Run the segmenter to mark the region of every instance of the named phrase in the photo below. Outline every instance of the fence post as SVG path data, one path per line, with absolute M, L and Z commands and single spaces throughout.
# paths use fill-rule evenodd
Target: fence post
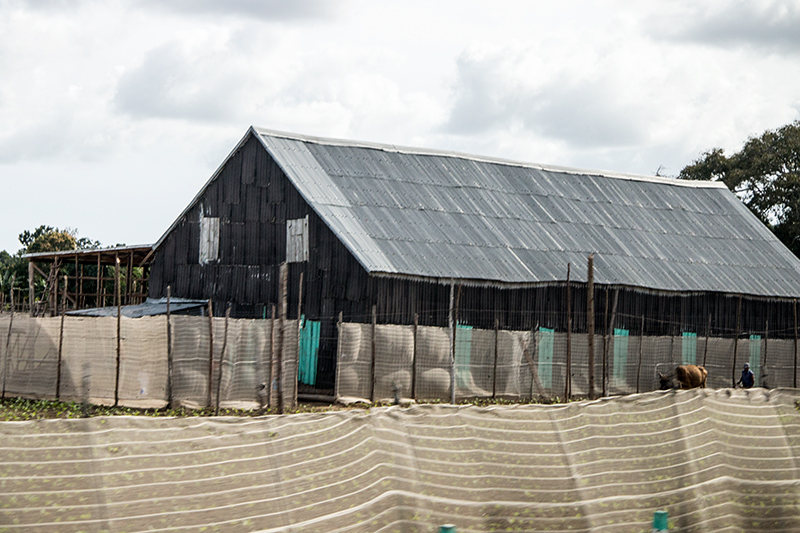
M 288 264 L 285 262 L 279 266 L 279 300 L 278 304 L 279 332 L 277 357 L 278 359 L 278 397 L 279 401 L 278 410 L 278 414 L 283 414 L 285 409 L 285 371 L 284 352 L 283 347 L 285 339 L 285 323 L 288 313 Z
M 120 260 L 118 255 L 116 256 L 115 273 L 115 292 L 117 312 L 117 328 L 116 351 L 116 367 L 115 390 L 115 394 L 114 407 L 118 406 L 119 398 L 120 375 L 121 359 L 121 324 L 120 273 Z
M 372 310 L 371 337 L 371 355 L 370 378 L 370 401 L 373 402 L 375 401 L 374 395 L 375 385 L 376 341 L 376 324 L 377 320 L 376 313 L 376 305 L 373 303 Z
M 566 351 L 565 380 L 565 401 L 569 400 L 571 396 L 571 335 L 572 325 L 571 302 L 571 283 L 570 279 L 571 275 L 571 264 L 568 262 L 567 269 L 566 296 L 567 322 Z
M 734 341 L 734 352 L 732 366 L 732 383 L 731 387 L 735 389 L 736 383 L 736 374 L 738 351 L 738 343 L 740 332 L 740 328 L 741 308 L 742 298 L 740 294 L 738 302 L 736 321 L 736 331 Z
M 299 282 L 298 307 L 297 318 L 298 316 L 298 324 L 297 353 L 295 361 L 293 394 L 291 407 L 296 408 L 299 383 L 298 376 L 299 378 L 300 349 L 301 345 L 302 315 L 303 288 L 304 272 L 301 272 Z
M 707 358 L 708 349 L 708 345 L 710 341 L 711 318 L 711 313 L 709 313 L 708 322 L 706 332 L 706 340 L 704 348 L 703 361 L 703 367 L 705 367 Z
M 212 301 L 210 298 L 207 303 L 208 315 L 209 345 L 209 363 L 208 372 L 207 395 L 207 404 L 210 409 L 212 405 L 213 375 L 214 347 L 213 346 L 214 342 L 213 327 L 213 306 Z
M 454 305 L 454 298 L 455 286 L 454 281 L 451 280 L 450 296 L 449 301 L 449 313 L 448 317 L 450 338 L 450 378 L 451 394 L 450 403 L 455 405 L 455 399 L 456 395 L 455 390 L 455 328 Z
M 219 414 L 221 390 L 221 383 L 227 343 L 228 333 L 228 325 L 230 316 L 231 306 L 230 302 L 229 302 L 226 309 L 224 328 L 224 333 L 223 342 L 217 375 L 216 397 L 215 412 L 215 417 Z
M 642 314 L 641 321 L 640 335 L 639 346 L 639 354 L 637 369 L 636 388 L 636 392 L 639 393 L 640 391 L 640 372 L 642 363 L 643 355 L 644 329 L 644 324 L 645 318 Z
M 272 303 L 271 316 L 270 339 L 270 360 L 268 402 L 270 408 L 278 408 L 278 364 L 275 343 L 276 306 Z
M 3 372 L 2 393 L 2 398 L 5 398 L 7 377 L 9 369 L 9 352 L 12 329 L 13 322 L 14 316 L 14 309 L 12 305 L 12 310 L 9 323 L 8 332 L 4 353 L 4 360 L 3 364 L 4 368 Z
M 167 402 L 168 408 L 172 408 L 173 404 L 173 357 L 172 348 L 171 325 L 171 311 L 170 307 L 171 301 L 171 286 L 168 284 L 166 294 L 166 316 L 167 350 L 168 376 L 167 374 Z
M 588 255 L 587 278 L 587 319 L 588 363 L 588 394 L 590 399 L 595 399 L 594 339 L 595 329 L 594 302 L 594 283 L 593 270 L 594 254 Z
M 418 313 L 414 313 L 414 318 L 413 335 L 412 360 L 411 390 L 411 398 L 416 400 L 416 385 L 417 363 L 417 344 L 418 322 Z
M 66 306 L 61 314 L 58 349 L 57 360 L 57 366 L 56 393 L 56 400 L 60 400 L 60 390 L 62 370 L 62 359 L 63 337 L 65 316 Z M 67 275 L 64 276 L 65 286 L 65 293 L 66 291 Z
M 765 325 L 764 348 L 764 353 L 762 361 L 761 370 L 761 386 L 767 389 L 767 380 L 768 374 L 767 369 L 768 349 L 769 327 L 769 321 L 767 318 Z
M 493 368 L 492 391 L 492 399 L 496 398 L 496 391 L 497 369 L 498 356 L 499 336 L 499 319 L 495 317 L 494 334 L 494 355 Z
M 797 309 L 797 301 L 795 298 L 793 301 L 794 335 L 794 354 L 793 377 L 793 387 L 797 389 L 797 370 L 798 348 L 798 332 Z

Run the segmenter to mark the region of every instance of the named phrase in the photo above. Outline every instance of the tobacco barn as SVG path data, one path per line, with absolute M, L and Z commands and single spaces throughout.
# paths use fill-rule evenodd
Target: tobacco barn
M 295 318 L 299 311 L 313 327 L 316 373 L 308 385 L 321 389 L 332 389 L 337 346 L 337 320 L 369 323 L 375 317 L 378 323 L 446 326 L 455 305 L 458 324 L 477 327 L 587 331 L 587 256 L 594 253 L 595 321 L 599 328 L 641 332 L 645 335 L 747 335 L 756 332 L 786 339 L 797 338 L 796 301 L 800 293 L 800 262 L 722 183 L 698 182 L 547 166 L 449 152 L 311 137 L 251 128 L 154 247 L 150 262 L 149 297 L 163 298 L 170 285 L 173 297 L 213 300 L 215 315 L 230 305 L 231 317 L 267 317 L 278 300 L 278 268 L 284 261 L 289 265 L 288 316 Z

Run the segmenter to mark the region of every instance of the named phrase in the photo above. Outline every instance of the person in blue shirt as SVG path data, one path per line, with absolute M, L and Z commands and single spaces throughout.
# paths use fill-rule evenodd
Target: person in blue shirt
M 742 371 L 741 378 L 736 385 L 741 384 L 743 388 L 752 388 L 754 385 L 754 373 L 750 369 L 749 363 L 745 363 Z

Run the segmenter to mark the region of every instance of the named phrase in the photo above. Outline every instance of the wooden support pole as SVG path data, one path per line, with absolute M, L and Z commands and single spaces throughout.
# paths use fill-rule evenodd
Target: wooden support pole
M 66 309 L 61 314 L 59 337 L 57 360 L 57 365 L 56 388 L 55 394 L 56 400 L 60 400 L 60 392 L 62 372 L 62 361 L 63 339 L 65 316 Z M 65 292 L 66 292 L 67 280 L 66 274 L 64 277 Z
M 34 301 L 35 303 L 34 286 L 35 266 L 33 262 L 29 260 L 28 271 L 29 277 L 28 281 L 29 285 L 29 296 L 28 294 L 30 316 L 34 316 Z
M 454 301 L 455 285 L 454 281 L 451 281 L 449 304 L 449 312 L 448 316 L 450 339 L 450 390 L 451 394 L 450 400 L 451 404 L 455 404 L 456 393 L 455 388 L 455 320 Z
M 795 298 L 793 301 L 794 335 L 794 352 L 793 375 L 793 387 L 797 388 L 798 360 L 798 331 L 797 308 L 797 301 Z
M 703 367 L 707 366 L 706 365 L 708 350 L 708 346 L 710 341 L 711 321 L 712 315 L 709 313 L 707 326 L 706 331 L 706 340 L 704 348 L 703 361 Z
M 611 318 L 607 325 L 608 329 L 606 334 L 608 340 L 604 347 L 604 396 L 608 396 L 608 386 L 609 382 L 608 367 L 608 353 L 614 340 L 613 335 L 617 310 L 619 290 L 615 289 L 613 302 L 611 312 Z M 606 315 L 608 318 L 608 288 L 606 291 Z
M 732 383 L 731 387 L 735 389 L 736 383 L 736 375 L 738 352 L 738 343 L 740 332 L 741 307 L 742 299 L 740 294 L 738 302 L 736 320 L 736 331 L 734 341 L 734 352 L 732 366 Z
M 375 389 L 376 369 L 376 338 L 377 316 L 376 305 L 373 303 L 372 310 L 371 343 L 370 383 L 370 401 L 375 402 L 375 397 L 374 393 Z
M 133 251 L 130 251 L 126 272 L 126 305 L 129 305 L 133 303 L 131 299 L 132 297 L 133 281 L 132 283 L 133 265 L 134 259 L 133 255 Z
M 301 336 L 300 331 L 303 327 L 302 320 L 303 285 L 304 279 L 304 272 L 301 272 L 299 282 L 298 305 L 297 317 L 298 323 L 298 340 L 297 355 L 295 360 L 293 381 L 294 381 L 292 402 L 290 407 L 295 408 L 297 405 L 297 399 L 299 384 L 298 378 L 300 357 Z
M 224 328 L 224 333 L 222 349 L 217 374 L 216 393 L 215 416 L 219 415 L 220 404 L 221 400 L 221 384 L 227 345 L 228 335 L 228 327 L 231 309 L 231 303 L 229 302 L 226 309 Z
M 416 387 L 417 365 L 417 345 L 418 323 L 419 320 L 418 313 L 414 313 L 414 320 L 412 338 L 413 342 L 412 353 L 411 385 L 411 391 L 410 395 L 412 399 L 416 399 Z
M 494 343 L 492 383 L 492 399 L 496 398 L 497 369 L 498 358 L 499 338 L 499 319 L 495 317 L 494 332 Z
M 101 255 L 99 252 L 97 255 L 96 288 L 95 301 L 96 299 L 95 307 L 105 307 L 105 300 L 101 301 Z
M 173 377 L 174 379 L 173 368 L 173 356 L 172 347 L 171 324 L 171 285 L 168 285 L 166 291 L 166 323 L 167 345 L 167 361 L 168 365 L 167 386 L 167 400 L 168 408 L 173 408 L 174 400 Z
M 643 356 L 644 330 L 644 326 L 645 318 L 642 314 L 641 321 L 639 348 L 637 369 L 636 388 L 636 392 L 639 393 L 640 391 L 640 374 Z
M 278 413 L 282 415 L 285 411 L 286 403 L 285 386 L 286 388 L 286 373 L 284 352 L 285 336 L 285 327 L 288 311 L 288 281 L 289 271 L 288 264 L 284 262 L 279 266 L 279 292 L 278 313 L 279 318 L 278 329 L 279 334 L 277 345 L 278 369 L 278 396 L 279 402 L 278 409 Z
M 117 254 L 115 265 L 115 287 L 117 314 L 117 319 L 116 360 L 115 395 L 114 407 L 118 406 L 119 400 L 120 373 L 121 361 L 121 308 L 120 285 L 120 262 L 119 257 Z
M 272 303 L 271 310 L 270 345 L 270 366 L 268 388 L 269 386 L 268 397 L 268 407 L 277 409 L 279 404 L 278 397 L 278 361 L 276 351 L 276 329 L 276 305 Z
M 213 306 L 212 301 L 210 298 L 207 303 L 208 315 L 208 327 L 209 349 L 208 380 L 207 378 L 207 405 L 210 409 L 212 405 L 213 375 L 214 351 L 213 312 Z
M 594 254 L 588 256 L 587 279 L 587 315 L 588 367 L 588 394 L 590 399 L 595 399 L 595 379 L 594 356 L 594 340 L 595 328 L 594 305 L 594 276 L 593 272 Z
M 571 275 L 571 264 L 568 262 L 567 269 L 566 296 L 567 323 L 566 350 L 565 381 L 565 390 L 564 395 L 565 401 L 569 400 L 571 396 L 571 340 L 572 324 L 571 301 L 571 283 L 570 279 Z
M 769 326 L 769 320 L 767 319 L 765 324 L 764 347 L 764 351 L 762 363 L 760 371 L 761 383 L 761 387 L 767 388 L 767 383 L 768 371 L 767 367 L 768 353 Z
M 10 343 L 12 332 L 12 328 L 14 316 L 14 309 L 13 306 L 10 318 L 7 335 L 4 353 L 3 370 L 2 393 L 2 398 L 5 398 L 7 378 L 9 370 L 10 364 L 10 356 L 9 351 L 10 347 Z

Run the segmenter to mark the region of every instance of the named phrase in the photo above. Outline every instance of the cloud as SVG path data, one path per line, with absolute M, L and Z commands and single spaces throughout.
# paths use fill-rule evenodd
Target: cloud
M 181 44 L 170 42 L 147 52 L 141 65 L 126 72 L 119 79 L 114 104 L 119 110 L 135 117 L 150 118 L 175 118 L 206 121 L 229 120 L 236 115 L 235 101 L 241 90 L 241 83 L 236 72 L 226 65 L 224 50 L 217 52 L 206 50 L 201 54 L 192 54 Z
M 669 17 L 650 17 L 646 23 L 652 34 L 673 41 L 688 41 L 720 47 L 741 46 L 751 46 L 763 51 L 800 53 L 800 5 L 794 0 L 772 0 L 759 2 L 751 0 L 733 0 L 716 4 L 694 3 L 686 11 L 675 13 Z
M 478 57 L 465 53 L 457 60 L 457 79 L 453 106 L 443 128 L 448 133 L 474 135 L 496 130 L 522 129 L 544 137 L 567 142 L 575 147 L 619 146 L 637 142 L 646 134 L 640 121 L 642 111 L 635 102 L 628 101 L 616 80 L 604 76 L 601 68 L 591 72 L 577 72 L 559 71 L 548 73 L 545 65 L 537 65 L 543 69 L 538 73 L 529 69 L 536 68 L 526 56 L 536 54 L 532 52 L 520 55 L 506 50 Z
M 172 0 L 165 2 L 161 0 L 145 0 L 140 5 L 166 10 L 184 15 L 197 16 L 229 16 L 251 18 L 267 21 L 303 20 L 326 19 L 335 17 L 349 0 L 227 0 L 223 2 L 216 0 Z

